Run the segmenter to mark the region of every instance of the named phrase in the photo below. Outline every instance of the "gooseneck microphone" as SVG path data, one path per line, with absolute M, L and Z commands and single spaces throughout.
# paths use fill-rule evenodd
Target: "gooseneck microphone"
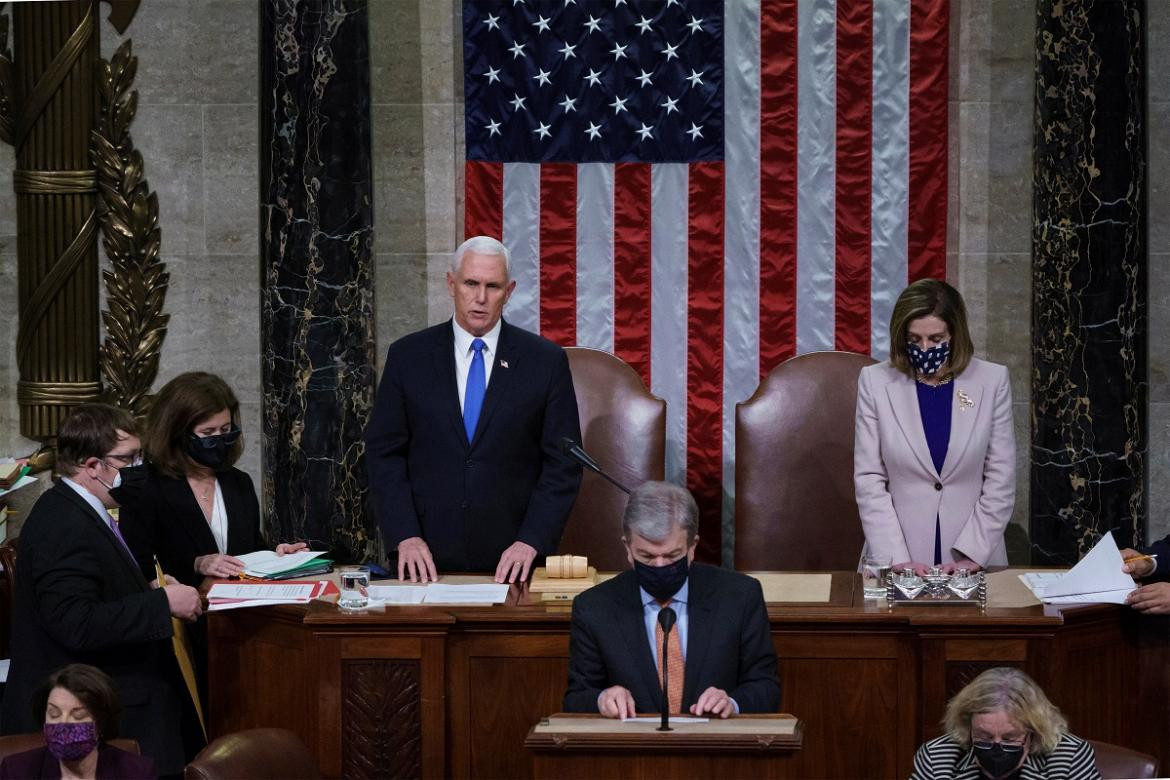
M 631 490 L 604 471 L 596 461 L 582 448 L 580 444 L 569 437 L 562 437 L 560 441 L 560 448 L 562 453 L 585 468 L 596 473 L 629 495 Z
M 669 731 L 673 730 L 669 725 L 669 712 L 670 708 L 669 695 L 669 667 L 667 657 L 667 651 L 670 633 L 676 622 L 677 616 L 672 607 L 663 607 L 658 614 L 658 622 L 663 631 L 663 637 L 662 646 L 659 653 L 659 658 L 662 671 L 662 692 L 661 723 L 656 731 Z

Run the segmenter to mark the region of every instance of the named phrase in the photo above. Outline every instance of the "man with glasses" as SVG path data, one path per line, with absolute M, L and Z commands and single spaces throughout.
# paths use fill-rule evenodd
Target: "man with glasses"
M 79 405 L 58 427 L 57 466 L 62 479 L 37 500 L 21 530 L 14 591 L 10 672 L 0 712 L 0 731 L 11 734 L 39 731 L 41 725 L 30 708 L 33 697 L 50 673 L 70 663 L 86 663 L 100 668 L 114 680 L 122 708 L 118 735 L 137 740 L 143 754 L 152 757 L 162 775 L 181 773 L 188 757 L 183 734 L 193 735 L 190 704 L 185 696 L 171 644 L 172 616 L 191 622 L 202 612 L 198 591 L 182 584 L 148 583 L 132 556 L 110 511 L 116 508 L 123 479 L 120 472 L 142 462 L 134 418 L 122 410 L 100 404 Z

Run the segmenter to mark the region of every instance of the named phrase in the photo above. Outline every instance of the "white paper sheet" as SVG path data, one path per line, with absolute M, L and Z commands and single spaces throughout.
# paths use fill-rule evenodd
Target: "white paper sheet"
M 671 716 L 669 722 L 671 726 L 678 725 L 687 725 L 707 723 L 709 719 L 707 718 Z M 629 723 L 661 723 L 661 716 L 654 717 L 641 717 L 629 718 L 620 722 Z
M 10 489 L 0 489 L 0 496 L 1 496 L 31 484 L 38 480 L 37 478 L 30 475 L 26 475 L 14 483 Z
M 509 589 L 509 584 L 482 584 L 450 585 L 437 583 L 427 585 L 424 603 L 431 604 L 467 604 L 484 605 L 501 604 L 505 602 Z
M 325 555 L 325 551 L 301 551 L 280 556 L 271 550 L 261 550 L 243 555 L 235 556 L 245 564 L 245 573 L 251 576 L 259 577 L 278 573 L 297 568 L 320 556 Z
M 210 602 L 206 611 L 220 611 L 250 607 L 262 607 L 283 604 L 304 604 L 308 601 L 304 599 L 246 599 L 242 600 L 233 600 L 222 602 Z
M 1098 543 L 1071 569 L 1066 572 L 1027 572 L 1019 576 L 1036 596 L 1045 602 L 1054 604 L 1077 603 L 1125 603 L 1125 597 L 1137 587 L 1131 576 L 1121 571 L 1123 560 L 1111 532 L 1106 532 Z
M 368 594 L 371 599 L 376 599 L 386 605 L 403 605 L 422 604 L 427 591 L 427 586 L 405 586 L 383 585 L 373 585 L 368 588 Z
M 316 584 L 247 584 L 217 583 L 210 588 L 207 595 L 208 599 L 246 599 L 267 602 L 278 600 L 291 600 L 307 602 L 312 598 Z

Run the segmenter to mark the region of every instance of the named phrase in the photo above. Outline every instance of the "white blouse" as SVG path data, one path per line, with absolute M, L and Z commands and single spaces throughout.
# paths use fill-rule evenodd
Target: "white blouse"
M 210 524 L 210 528 L 220 554 L 226 553 L 227 541 L 227 515 L 220 484 L 216 479 L 214 493 L 214 500 Z

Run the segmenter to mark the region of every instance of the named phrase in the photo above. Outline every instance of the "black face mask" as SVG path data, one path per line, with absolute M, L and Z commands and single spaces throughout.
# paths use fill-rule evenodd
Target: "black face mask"
M 993 778 L 1006 778 L 1014 772 L 1022 762 L 1023 756 L 1023 749 L 1006 751 L 1001 743 L 977 743 L 973 745 L 975 761 L 987 775 Z
M 651 566 L 634 560 L 634 568 L 639 584 L 646 592 L 659 601 L 665 601 L 673 597 L 687 580 L 689 569 L 689 563 L 688 556 L 684 554 L 679 560 L 663 566 Z
M 229 432 L 212 436 L 202 437 L 192 434 L 187 437 L 187 454 L 197 463 L 213 470 L 220 470 L 226 465 L 231 447 L 235 444 L 241 434 L 241 430 L 236 426 Z
M 147 465 L 141 465 L 121 467 L 118 473 L 120 478 L 117 486 L 108 489 L 110 497 L 121 507 L 133 506 L 140 498 L 146 487 L 149 477 Z

